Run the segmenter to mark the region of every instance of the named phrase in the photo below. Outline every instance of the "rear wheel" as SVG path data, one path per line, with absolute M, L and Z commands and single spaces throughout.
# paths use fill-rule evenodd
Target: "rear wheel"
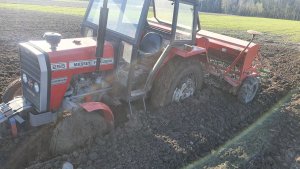
M 23 94 L 22 89 L 21 78 L 19 78 L 15 80 L 8 85 L 4 91 L 2 97 L 2 101 L 6 103 L 12 100 L 16 97 L 24 95 Z
M 161 107 L 166 105 L 172 102 L 179 102 L 195 94 L 195 92 L 201 89 L 203 84 L 203 73 L 202 69 L 201 64 L 198 60 L 194 59 L 186 59 L 176 58 L 168 63 L 161 71 L 161 73 L 158 78 L 155 82 L 151 95 L 151 102 L 154 107 Z
M 258 78 L 256 77 L 247 77 L 244 81 L 238 93 L 238 98 L 240 102 L 245 104 L 249 103 L 254 99 L 257 94 L 258 91 L 260 87 L 260 82 Z

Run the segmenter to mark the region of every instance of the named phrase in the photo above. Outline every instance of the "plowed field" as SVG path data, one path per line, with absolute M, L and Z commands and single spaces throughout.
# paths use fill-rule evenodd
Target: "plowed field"
M 103 139 L 96 139 L 94 143 L 78 149 L 71 153 L 60 156 L 54 156 L 47 153 L 47 148 L 36 142 L 44 138 L 34 139 L 31 133 L 15 139 L 7 138 L 0 138 L 0 169 L 16 168 L 44 169 L 61 168 L 64 161 L 70 161 L 77 169 L 120 168 L 182 168 L 209 155 L 237 136 L 257 121 L 293 89 L 299 88 L 300 78 L 300 49 L 299 44 L 282 42 L 282 37 L 264 34 L 255 41 L 262 45 L 261 53 L 264 66 L 271 71 L 262 83 L 262 89 L 255 101 L 247 105 L 240 104 L 235 97 L 221 90 L 207 84 L 197 95 L 179 104 L 173 104 L 161 109 L 144 112 L 139 110 L 137 106 L 134 114 L 129 121 L 120 123 L 114 133 L 114 137 L 107 137 Z M 281 106 L 270 124 L 261 129 L 265 132 L 264 137 L 257 132 L 257 140 L 245 141 L 235 148 L 224 149 L 228 151 L 211 162 L 206 164 L 200 168 L 284 168 L 299 167 L 300 159 L 296 162 L 300 155 L 300 132 L 300 102 L 299 93 L 296 89 L 293 96 L 285 104 Z M 41 39 L 44 32 L 49 31 L 60 32 L 64 38 L 80 37 L 80 25 L 82 18 L 69 16 L 25 11 L 7 10 L 0 10 L 0 91 L 4 90 L 8 83 L 19 76 L 19 66 L 18 43 L 30 40 Z M 248 36 L 241 32 L 225 32 L 231 36 L 242 38 L 247 40 Z M 256 142 L 261 146 L 256 146 L 251 153 L 247 153 L 247 147 L 255 146 Z

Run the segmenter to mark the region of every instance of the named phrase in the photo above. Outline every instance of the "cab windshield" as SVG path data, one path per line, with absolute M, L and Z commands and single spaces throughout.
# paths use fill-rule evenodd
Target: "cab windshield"
M 194 13 L 195 9 L 193 4 L 180 1 L 178 9 L 177 23 L 176 27 L 175 40 L 192 40 L 193 36 L 194 20 Z M 171 27 L 173 21 L 174 9 L 174 2 L 169 0 L 154 0 L 154 18 L 152 18 L 148 16 L 148 21 L 156 22 L 164 24 Z
M 144 4 L 144 0 L 108 0 L 109 15 L 108 18 L 107 29 L 116 32 L 125 36 L 129 36 L 131 38 L 135 38 L 136 36 L 137 31 L 137 27 L 139 23 L 141 14 Z M 94 23 L 92 24 L 98 25 L 99 23 L 100 9 L 101 8 L 103 4 L 103 0 L 94 0 L 88 14 L 87 15 L 87 22 Z
M 174 7 L 173 1 L 165 0 L 154 0 L 155 10 L 155 15 L 156 19 L 160 21 L 168 24 L 172 24 L 173 19 Z M 177 26 L 186 28 L 190 29 L 193 25 L 194 6 L 189 4 L 180 3 L 178 13 L 179 13 L 178 17 L 178 21 Z

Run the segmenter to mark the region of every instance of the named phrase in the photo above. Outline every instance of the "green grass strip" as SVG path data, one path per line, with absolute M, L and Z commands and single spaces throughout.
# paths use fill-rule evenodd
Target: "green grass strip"
M 249 29 L 256 30 L 262 32 L 270 33 L 280 35 L 286 35 L 289 40 L 296 42 L 300 42 L 300 22 L 298 21 L 287 20 L 277 19 L 264 18 L 252 17 L 248 17 L 228 15 L 206 14 L 201 14 L 201 19 L 202 25 L 204 29 L 212 29 L 235 30 L 244 31 Z
M 23 10 L 33 11 L 51 13 L 63 14 L 79 16 L 84 16 L 86 9 L 84 8 L 65 7 L 53 6 L 32 5 L 30 4 L 22 4 L 4 3 L 0 3 L 0 8 L 6 9 Z
M 85 3 L 89 1 L 90 0 L 55 0 L 53 1 L 62 2 L 72 2 L 81 3 Z

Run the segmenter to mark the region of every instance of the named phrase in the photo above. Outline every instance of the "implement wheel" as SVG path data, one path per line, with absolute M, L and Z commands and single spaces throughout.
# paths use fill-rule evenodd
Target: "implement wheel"
M 2 97 L 2 101 L 6 103 L 12 100 L 16 97 L 24 95 L 23 94 L 22 89 L 21 78 L 17 78 L 19 79 L 16 79 L 7 86 L 3 93 Z
M 238 95 L 238 100 L 242 103 L 246 104 L 251 102 L 255 97 L 256 96 L 258 91 L 260 87 L 260 82 L 258 78 L 256 77 L 247 77 L 244 81 L 242 85 L 239 90 Z
M 203 73 L 200 61 L 193 59 L 189 59 L 175 58 L 167 64 L 161 71 L 159 76 L 156 80 L 153 87 L 151 95 L 151 100 L 152 106 L 157 107 L 161 107 L 169 104 L 172 102 L 179 102 L 185 99 L 194 95 L 196 91 L 201 90 L 203 83 Z

